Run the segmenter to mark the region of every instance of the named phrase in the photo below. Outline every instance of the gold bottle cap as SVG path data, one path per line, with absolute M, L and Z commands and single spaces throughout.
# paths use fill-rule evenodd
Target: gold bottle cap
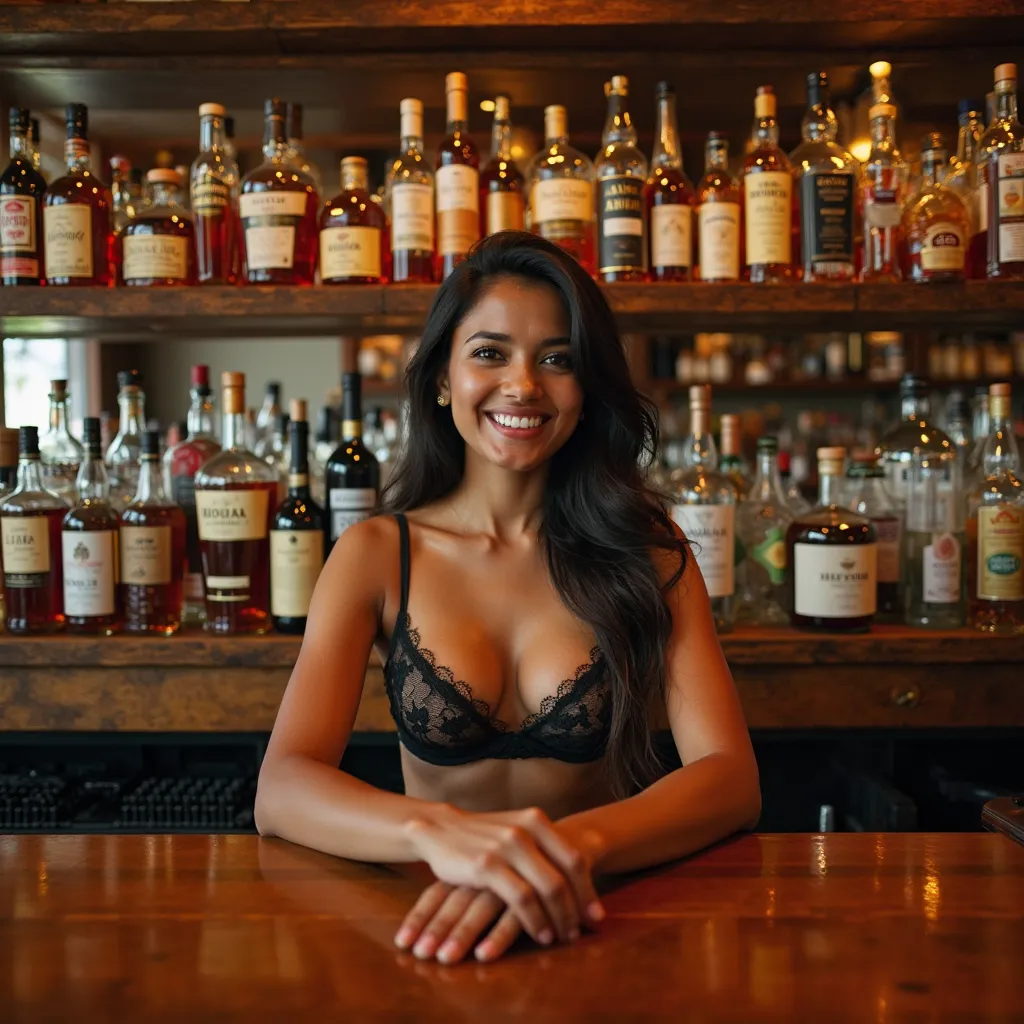
M 368 183 L 368 164 L 366 158 L 358 156 L 349 156 L 342 159 L 340 165 L 340 176 L 342 189 L 346 191 L 357 190 L 367 191 Z
M 777 110 L 777 100 L 773 86 L 767 85 L 757 87 L 755 99 L 755 116 L 759 118 L 775 118 Z
M 817 449 L 817 455 L 819 475 L 824 476 L 839 476 L 843 473 L 846 451 L 845 447 L 823 447 Z
M 623 75 L 616 75 L 612 77 L 608 86 L 607 94 L 628 95 L 628 88 L 629 86 L 628 77 Z
M 994 74 L 994 80 L 997 84 L 1003 81 L 1017 81 L 1017 66 L 1013 63 L 1004 63 L 996 66 Z
M 17 465 L 19 458 L 19 432 L 14 428 L 0 427 L 0 466 L 11 467 Z
M 226 110 L 223 105 L 216 103 L 204 103 L 199 106 L 199 113 L 200 117 L 211 116 L 222 117 L 226 115 Z
M 689 404 L 691 409 L 696 408 L 701 408 L 708 409 L 711 405 L 711 385 L 700 384 L 698 385 L 691 385 L 689 389 Z
M 895 117 L 897 112 L 895 105 L 884 103 L 879 103 L 871 106 L 869 110 L 869 119 L 873 120 L 879 117 Z
M 892 68 L 890 62 L 880 60 L 872 63 L 869 67 L 869 72 L 873 79 L 886 78 L 891 75 Z
M 445 88 L 446 94 L 453 92 L 466 92 L 468 88 L 467 77 L 465 73 L 459 72 L 452 72 L 446 75 L 445 84 Z
M 501 121 L 508 121 L 510 118 L 510 101 L 508 96 L 503 95 L 499 95 L 495 97 L 494 119 Z
M 567 115 L 566 108 L 561 105 L 549 105 L 544 109 L 545 129 L 545 139 L 562 138 L 567 135 Z
M 989 412 L 992 419 L 1001 419 L 1009 416 L 1011 403 L 1011 387 L 1009 383 L 1002 382 L 990 385 L 989 392 Z
M 741 438 L 742 434 L 740 416 L 735 414 L 723 414 L 721 418 L 721 446 L 722 454 L 733 455 L 739 454 L 741 446 Z
M 292 399 L 290 402 L 290 418 L 291 422 L 307 422 L 307 402 L 303 399 Z
M 181 184 L 181 174 L 176 170 L 172 168 L 155 168 L 148 171 L 146 175 L 147 182 L 154 184 Z

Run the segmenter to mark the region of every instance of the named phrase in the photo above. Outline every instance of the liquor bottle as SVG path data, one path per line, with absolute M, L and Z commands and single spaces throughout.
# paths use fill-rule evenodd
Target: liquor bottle
M 492 131 L 492 147 L 490 159 L 480 174 L 480 201 L 481 233 L 483 237 L 504 230 L 515 230 L 520 231 L 524 229 L 524 179 L 512 158 L 510 108 L 510 102 L 508 96 L 500 95 L 495 98 L 494 120 Z
M 985 129 L 980 103 L 968 100 L 961 100 L 958 106 L 958 138 L 956 155 L 950 158 L 945 184 L 959 195 L 969 213 L 970 237 L 967 245 L 966 276 L 972 280 L 986 277 L 987 245 L 987 208 L 981 201 L 982 196 L 977 147 L 978 141 Z
M 672 475 L 674 493 L 671 515 L 692 545 L 691 549 L 705 581 L 716 626 L 720 633 L 732 630 L 735 614 L 735 513 L 737 497 L 734 485 L 718 468 L 718 454 L 710 428 L 711 408 L 711 387 L 706 385 L 696 385 L 689 389 L 690 433 L 685 445 L 683 470 Z
M 191 207 L 194 220 L 197 278 L 199 284 L 223 285 L 236 283 L 238 232 L 234 203 L 239 186 L 239 170 L 236 160 L 227 152 L 225 132 L 225 107 L 215 103 L 204 103 L 199 107 L 200 125 L 200 151 L 190 170 L 190 191 Z
M 827 72 L 819 71 L 808 75 L 806 80 L 808 108 L 801 122 L 801 143 L 790 156 L 797 184 L 801 221 L 801 259 L 804 282 L 853 280 L 855 273 L 854 235 L 854 212 L 858 166 L 854 157 L 836 142 L 838 122 L 831 105 Z
M 288 160 L 285 130 L 285 104 L 276 98 L 265 101 L 264 163 L 243 177 L 239 206 L 243 236 L 246 279 L 249 284 L 268 284 L 312 286 L 316 269 L 319 199 L 315 181 Z
M 42 277 L 43 237 L 42 216 L 47 184 L 33 164 L 29 136 L 30 110 L 12 107 L 10 111 L 10 162 L 0 176 L 0 282 L 4 286 L 39 286 Z
M 928 283 L 964 280 L 970 225 L 968 210 L 960 196 L 944 182 L 947 155 L 942 136 L 933 132 L 922 141 L 922 173 L 920 189 L 909 199 L 902 216 L 902 225 L 906 255 L 907 273 L 911 281 Z
M 1024 128 L 1018 120 L 1017 93 L 1017 66 L 1008 62 L 995 68 L 995 114 L 978 143 L 978 157 L 982 180 L 980 204 L 986 211 L 985 221 L 987 230 L 987 277 L 992 278 L 1016 278 L 1024 276 Z
M 738 571 L 736 621 L 756 626 L 779 626 L 788 624 L 785 589 L 786 575 L 786 533 L 794 515 L 788 505 L 779 474 L 777 440 L 773 437 L 761 437 L 757 446 L 757 473 L 746 499 L 739 504 L 736 511 L 736 528 L 743 555 Z
M 839 496 L 846 450 L 841 447 L 818 448 L 819 500 L 811 512 L 795 517 L 786 534 L 788 576 L 787 585 L 791 624 L 796 628 L 824 632 L 860 632 L 868 630 L 876 609 L 877 595 L 877 546 L 875 529 L 869 520 L 841 506 Z
M 149 187 L 149 200 L 123 230 L 121 242 L 122 248 L 121 281 L 128 286 L 157 287 L 194 285 L 196 281 L 196 248 L 195 229 L 191 213 L 182 204 L 181 181 L 177 170 L 154 168 L 147 173 L 146 180 Z
M 214 409 L 207 365 L 196 365 L 191 368 L 191 405 L 187 418 L 187 437 L 164 452 L 162 467 L 165 492 L 182 508 L 186 523 L 187 565 L 183 581 L 183 625 L 199 625 L 205 620 L 205 602 L 194 483 L 196 474 L 207 461 L 220 452 L 221 448 L 214 435 Z
M 898 282 L 903 278 L 900 264 L 901 228 L 901 213 L 908 189 L 909 169 L 896 145 L 895 136 L 896 106 L 890 102 L 874 102 L 869 111 L 872 142 L 869 157 L 862 169 L 859 191 L 859 202 L 863 215 L 863 255 L 860 279 L 866 282 Z
M 668 82 L 660 82 L 657 88 L 657 124 L 650 173 L 644 188 L 644 197 L 650 237 L 649 274 L 654 281 L 691 281 L 693 259 L 693 209 L 696 204 L 696 193 L 684 170 L 677 123 L 675 90 Z
M 401 135 L 400 153 L 389 170 L 386 182 L 386 201 L 390 211 L 391 228 L 392 280 L 398 283 L 431 283 L 435 278 L 434 176 L 423 154 L 423 105 L 419 99 L 405 98 L 400 103 Z
M 303 120 L 303 108 L 301 104 L 295 103 L 286 103 L 286 112 L 287 157 L 290 163 L 296 167 L 314 182 L 319 197 L 322 188 L 319 168 L 309 160 L 305 150 Z
M 263 402 L 256 419 L 256 427 L 257 435 L 253 450 L 255 454 L 262 457 L 267 442 L 271 440 L 276 418 L 282 411 L 280 406 L 281 384 L 277 381 L 268 381 Z
M 698 270 L 701 281 L 722 282 L 738 281 L 740 274 L 742 234 L 741 230 L 742 210 L 740 189 L 728 169 L 728 139 L 721 132 L 712 132 L 708 135 L 705 151 L 705 174 L 697 188 L 698 247 Z
M 78 498 L 62 521 L 62 547 L 63 597 L 67 632 L 110 635 L 118 628 L 117 584 L 119 516 L 109 501 L 109 480 L 102 456 L 99 418 L 87 417 L 84 421 L 85 456 L 77 476 Z
M 902 577 L 904 594 L 904 618 L 908 625 L 925 628 L 951 629 L 963 626 L 965 614 L 965 504 L 963 500 L 948 501 L 943 495 L 951 492 L 959 497 L 962 493 L 960 478 L 961 466 L 958 462 L 936 457 L 933 453 L 917 453 L 911 463 L 903 547 Z
M 589 274 L 595 274 L 595 230 L 594 171 L 590 158 L 569 144 L 566 109 L 558 104 L 545 107 L 545 146 L 531 161 L 528 176 L 528 207 L 531 232 L 547 239 L 572 255 Z
M 47 432 L 39 441 L 42 479 L 46 488 L 61 497 L 70 506 L 77 500 L 76 479 L 84 453 L 83 446 L 71 435 L 69 426 L 67 381 L 60 379 L 50 380 L 49 407 L 49 426 Z
M 357 373 L 344 373 L 342 377 L 342 391 L 343 413 L 340 444 L 327 461 L 325 473 L 325 487 L 330 515 L 330 543 L 331 548 L 346 528 L 370 516 L 377 504 L 380 485 L 380 473 L 378 460 L 362 441 L 361 376 Z
M 127 632 L 171 635 L 177 632 L 181 623 L 183 596 L 183 576 L 187 560 L 185 512 L 166 494 L 163 486 L 160 462 L 160 438 L 157 430 L 143 433 L 137 492 L 122 512 L 120 535 L 120 573 L 124 628 Z
M 386 278 L 385 268 L 388 262 L 387 219 L 381 206 L 372 201 L 368 188 L 367 160 L 361 157 L 346 157 L 341 162 L 341 192 L 325 203 L 319 218 L 319 246 L 321 283 L 329 285 L 365 284 L 382 283 Z
M 752 482 L 747 472 L 747 466 L 742 455 L 742 432 L 740 416 L 733 414 L 723 414 L 721 418 L 721 450 L 718 470 L 729 478 L 736 490 L 738 499 L 742 500 L 746 497 L 752 486 Z
M 277 508 L 270 534 L 271 612 L 274 628 L 281 633 L 304 634 L 310 601 L 325 558 L 325 519 L 323 511 L 311 498 L 308 459 L 309 440 L 305 401 L 293 400 L 291 405 L 290 458 L 287 495 Z
M 903 510 L 889 493 L 885 483 L 885 469 L 879 464 L 875 455 L 870 453 L 853 460 L 847 473 L 848 483 L 843 504 L 857 514 L 869 520 L 875 528 L 877 547 L 876 565 L 877 583 L 876 622 L 901 622 L 903 614 L 903 597 L 901 583 L 901 558 L 903 523 Z M 909 498 L 909 471 L 911 467 L 907 466 L 907 487 L 904 492 Z
M 461 71 L 446 75 L 447 133 L 438 150 L 435 167 L 438 251 L 441 263 L 440 269 L 442 279 L 446 278 L 463 259 L 480 236 L 480 209 L 479 152 L 468 134 L 467 91 L 467 78 Z
M 647 226 L 643 192 L 648 174 L 648 162 L 637 146 L 637 133 L 627 108 L 628 78 L 617 74 L 606 87 L 608 111 L 602 137 L 602 148 L 594 162 L 597 185 L 598 233 L 598 268 L 600 279 L 605 282 L 643 280 L 647 272 Z
M 777 102 L 773 86 L 759 86 L 755 98 L 755 114 L 750 149 L 744 161 L 743 172 L 745 239 L 745 278 L 753 283 L 779 283 L 793 278 L 793 170 L 788 158 L 779 145 L 779 126 L 776 118 Z
M 67 173 L 50 185 L 46 193 L 43 217 L 45 240 L 45 267 L 46 283 L 51 286 L 74 285 L 110 285 L 111 279 L 112 197 L 109 188 L 91 172 L 87 108 L 80 104 L 68 104 L 66 111 L 66 134 L 65 153 Z
M 269 629 L 269 526 L 276 502 L 277 481 L 272 470 L 244 445 L 245 379 L 242 373 L 222 373 L 223 405 L 222 451 L 210 459 L 196 474 L 195 489 L 207 608 L 206 630 L 219 634 L 264 633 Z
M 0 533 L 6 602 L 6 629 L 15 634 L 48 633 L 63 629 L 64 623 L 62 565 L 61 560 L 61 524 L 69 508 L 63 500 L 45 487 L 41 473 L 37 427 L 25 426 L 19 430 L 19 459 L 16 486 L 0 503 Z
M 1024 484 L 1021 479 L 1020 454 L 1012 423 L 1010 384 L 998 383 L 990 387 L 991 428 L 983 453 L 983 477 L 969 494 L 967 530 L 968 625 L 985 632 L 1003 634 L 1024 632 Z
M 105 460 L 110 475 L 111 501 L 117 511 L 122 511 L 137 492 L 142 438 L 146 423 L 145 410 L 145 397 L 142 387 L 142 374 L 136 369 L 117 372 L 118 387 L 119 425 L 118 431 L 107 450 Z

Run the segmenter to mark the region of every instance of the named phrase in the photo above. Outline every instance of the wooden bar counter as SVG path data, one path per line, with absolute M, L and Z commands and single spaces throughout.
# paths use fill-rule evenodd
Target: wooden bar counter
M 50 1021 L 346 1020 L 491 1021 L 784 1021 L 1011 1020 L 1022 1014 L 1020 973 L 1024 958 L 1024 848 L 997 834 L 909 834 L 746 835 L 678 863 L 621 881 L 607 895 L 608 920 L 576 944 L 542 951 L 524 942 L 505 959 L 490 965 L 422 963 L 392 947 L 392 935 L 425 880 L 416 865 L 399 870 L 338 860 L 278 841 L 248 836 L 0 836 L 0 1017 L 9 1024 Z

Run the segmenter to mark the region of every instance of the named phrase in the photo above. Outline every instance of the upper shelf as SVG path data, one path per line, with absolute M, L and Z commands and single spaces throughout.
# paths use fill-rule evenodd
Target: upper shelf
M 392 285 L 312 288 L 256 287 L 172 289 L 0 288 L 0 333 L 8 337 L 70 337 L 127 340 L 219 337 L 275 337 L 360 335 L 420 331 L 437 287 Z M 1024 329 L 1024 283 L 971 282 L 956 286 L 878 285 L 814 285 L 772 286 L 689 284 L 617 284 L 602 287 L 625 332 L 685 334 L 700 330 L 769 333 L 822 330 L 862 330 L 937 329 L 951 331 L 987 328 Z

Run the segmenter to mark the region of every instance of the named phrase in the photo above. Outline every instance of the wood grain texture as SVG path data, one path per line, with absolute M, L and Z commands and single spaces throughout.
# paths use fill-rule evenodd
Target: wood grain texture
M 604 894 L 608 919 L 576 943 L 540 950 L 523 941 L 505 958 L 489 966 L 422 963 L 393 947 L 392 936 L 427 878 L 419 865 L 392 868 L 339 860 L 277 840 L 246 836 L 0 836 L 0 998 L 10 1024 L 73 1019 L 79 1024 L 132 1018 L 149 1022 L 192 1020 L 507 1021 L 795 1021 L 1012 1020 L 1020 1014 L 1019 968 L 1024 951 L 1024 849 L 1000 834 L 893 834 L 745 835 L 672 865 L 616 881 Z

